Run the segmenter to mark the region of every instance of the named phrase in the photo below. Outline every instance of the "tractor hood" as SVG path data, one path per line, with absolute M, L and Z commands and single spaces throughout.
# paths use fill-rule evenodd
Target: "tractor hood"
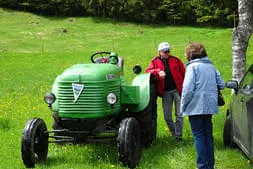
M 120 85 L 121 81 L 120 74 L 121 68 L 113 64 L 105 63 L 103 64 L 77 64 L 72 66 L 68 68 L 60 75 L 56 78 L 52 87 L 52 93 L 55 95 L 56 99 L 52 106 L 52 111 L 58 112 L 60 117 L 73 118 L 99 118 L 104 117 L 110 114 L 114 114 L 119 112 L 120 107 L 120 103 L 119 101 L 112 106 L 106 102 L 108 93 L 114 93 L 118 99 L 120 96 Z
M 117 66 L 112 64 L 77 64 L 72 66 L 67 69 L 60 75 L 59 79 L 60 81 L 71 82 L 78 82 L 87 81 L 92 82 L 110 80 L 115 80 L 120 78 L 120 73 L 121 69 Z

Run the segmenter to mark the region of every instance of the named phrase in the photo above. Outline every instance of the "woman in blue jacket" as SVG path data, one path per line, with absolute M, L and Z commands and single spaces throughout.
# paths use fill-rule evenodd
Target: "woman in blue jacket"
M 204 47 L 201 43 L 196 42 L 192 42 L 186 47 L 185 52 L 185 56 L 188 61 L 186 69 L 185 80 L 184 78 L 181 100 L 181 111 L 184 116 L 189 116 L 189 119 L 193 135 L 197 153 L 197 161 L 198 169 L 213 169 L 215 161 L 214 158 L 214 154 L 212 126 L 212 115 L 218 113 L 218 107 L 217 92 L 218 94 L 217 86 L 222 90 L 225 86 L 220 74 L 215 68 L 210 60 L 208 59 L 206 51 Z

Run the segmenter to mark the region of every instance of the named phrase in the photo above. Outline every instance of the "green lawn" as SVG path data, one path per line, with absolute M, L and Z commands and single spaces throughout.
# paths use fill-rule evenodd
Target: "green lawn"
M 204 44 L 210 59 L 221 73 L 224 81 L 231 79 L 231 67 L 232 63 L 231 52 L 232 29 L 184 27 L 149 25 L 143 25 L 89 17 L 82 18 L 78 17 L 66 18 L 43 17 L 28 13 L 12 11 L 0 8 L 0 107 L 0 169 L 18 169 L 25 168 L 22 162 L 20 149 L 22 130 L 27 120 L 34 117 L 39 117 L 45 120 L 50 130 L 52 122 L 51 113 L 44 102 L 43 97 L 45 93 L 51 90 L 51 86 L 56 76 L 73 64 L 90 62 L 90 55 L 97 51 L 115 51 L 125 59 L 125 75 L 129 84 L 133 78 L 132 67 L 136 64 L 140 64 L 144 71 L 150 61 L 157 53 L 157 47 L 160 41 L 168 41 L 172 47 L 172 53 L 186 62 L 183 56 L 185 47 L 189 41 L 198 41 Z M 184 134 L 184 141 L 177 145 L 169 135 L 163 117 L 161 107 L 161 99 L 158 99 L 158 137 L 155 143 L 149 148 L 143 150 L 141 160 L 137 169 L 196 169 L 195 161 L 196 155 L 188 119 L 185 117 Z M 118 163 L 116 145 L 74 145 L 58 146 L 50 143 L 48 158 L 45 164 L 36 165 L 36 168 L 65 169 L 82 169 L 120 169 L 124 168 Z M 244 169 L 251 168 L 246 157 L 237 149 L 229 149 L 223 147 L 222 133 L 227 105 L 220 108 L 220 113 L 213 118 L 215 150 L 216 169 Z M 253 46 L 251 39 L 247 53 L 247 66 L 253 62 Z M 223 92 L 227 103 L 229 102 L 230 90 L 226 88 Z

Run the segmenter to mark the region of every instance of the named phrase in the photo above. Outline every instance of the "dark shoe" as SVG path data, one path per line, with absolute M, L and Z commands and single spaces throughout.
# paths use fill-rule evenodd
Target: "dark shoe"
M 175 133 L 171 133 L 169 134 L 173 137 L 176 137 Z
M 182 142 L 182 136 L 176 136 L 176 142 Z

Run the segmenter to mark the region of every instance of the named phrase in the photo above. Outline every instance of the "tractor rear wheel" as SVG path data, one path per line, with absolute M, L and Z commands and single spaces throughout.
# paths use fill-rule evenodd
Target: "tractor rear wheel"
M 31 168 L 35 167 L 35 164 L 46 160 L 48 151 L 48 137 L 47 128 L 45 123 L 42 119 L 36 118 L 32 119 L 31 119 L 27 122 L 23 131 L 21 146 L 22 158 L 23 162 L 27 168 Z
M 118 150 L 119 160 L 124 164 L 122 165 L 127 166 L 132 169 L 136 167 L 140 159 L 141 153 L 140 133 L 138 121 L 134 118 L 126 118 L 121 121 L 118 136 Z
M 147 148 L 148 147 L 153 143 L 156 138 L 157 132 L 157 105 L 156 101 L 157 99 L 156 84 L 156 80 L 154 76 L 152 75 L 151 74 L 150 81 L 150 100 L 149 104 L 145 110 L 136 115 L 136 119 L 137 119 L 140 125 L 141 140 L 141 144 L 145 147 Z
M 151 145 L 156 138 L 157 132 L 157 105 L 156 101 L 157 97 L 156 92 L 156 86 L 155 84 L 151 84 L 150 89 L 150 95 L 151 99 L 150 100 L 150 108 L 149 110 L 151 114 L 151 122 L 150 122 L 151 124 L 150 128 L 151 130 L 149 138 L 146 144 L 147 145 L 143 144 L 147 147 Z

